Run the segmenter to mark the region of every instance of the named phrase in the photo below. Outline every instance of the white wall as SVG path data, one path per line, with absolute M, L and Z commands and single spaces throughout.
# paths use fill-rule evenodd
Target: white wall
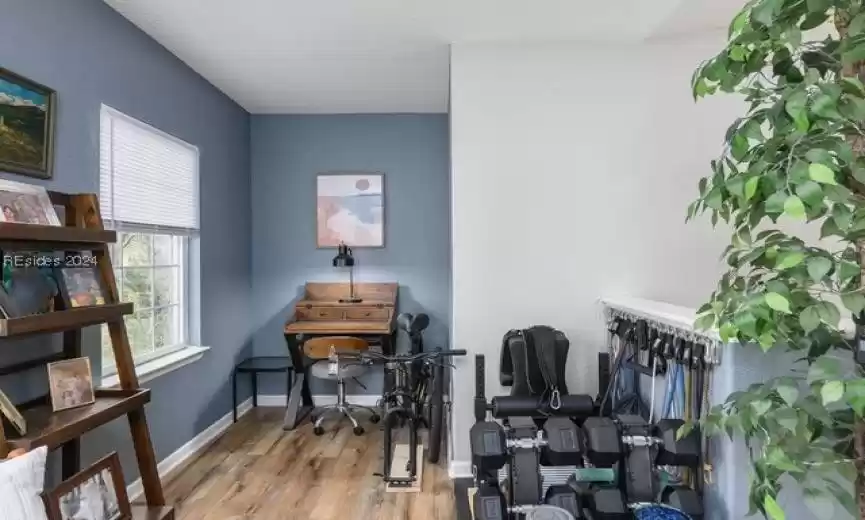
M 714 288 L 721 269 L 718 258 L 729 237 L 725 230 L 713 231 L 706 220 L 685 225 L 686 206 L 697 194 L 696 181 L 709 171 L 709 161 L 720 153 L 725 129 L 742 112 L 742 102 L 728 95 L 694 103 L 690 93 L 690 77 L 695 67 L 720 49 L 723 39 L 707 41 L 612 47 L 569 44 L 534 46 L 457 45 L 452 48 L 451 100 L 453 287 L 452 346 L 487 355 L 487 396 L 504 393 L 497 380 L 501 337 L 508 329 L 546 323 L 565 331 L 573 344 L 567 370 L 570 391 L 597 394 L 596 353 L 604 348 L 603 314 L 598 298 L 624 294 L 697 307 Z M 473 360 L 459 361 L 454 384 L 454 473 L 470 472 L 468 431 L 472 423 Z

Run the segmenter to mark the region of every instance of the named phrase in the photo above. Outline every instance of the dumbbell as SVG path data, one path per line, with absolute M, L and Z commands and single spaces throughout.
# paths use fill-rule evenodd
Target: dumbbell
M 595 520 L 632 520 L 634 517 L 627 504 L 624 496 L 620 490 L 616 488 L 593 488 L 589 493 L 587 497 L 588 509 L 591 513 L 591 517 Z
M 508 458 L 507 440 L 504 428 L 499 423 L 492 421 L 481 421 L 474 424 L 470 430 L 470 442 L 472 457 L 472 463 L 478 476 L 493 475 L 506 464 Z
M 662 503 L 666 504 L 684 513 L 692 520 L 703 520 L 704 516 L 702 501 L 696 491 L 686 486 L 669 486 L 661 493 L 661 499 Z
M 585 436 L 586 456 L 593 465 L 599 467 L 612 467 L 621 460 L 623 453 L 621 435 L 618 427 L 612 419 L 605 417 L 588 417 L 583 424 L 583 431 Z
M 474 520 L 505 520 L 509 518 L 505 497 L 502 494 L 496 487 L 487 485 L 482 485 L 477 490 L 473 498 L 472 505 Z
M 542 457 L 549 465 L 556 466 L 580 465 L 582 461 L 582 450 L 583 440 L 580 430 L 573 421 L 566 417 L 550 417 L 545 422 L 543 428 L 546 445 L 543 446 Z
M 544 502 L 545 504 L 558 507 L 567 511 L 577 520 L 582 520 L 586 518 L 580 505 L 576 492 L 569 485 L 557 485 L 549 487 L 545 495 Z
M 657 464 L 662 465 L 698 467 L 700 463 L 700 433 L 697 427 L 693 429 L 681 439 L 677 439 L 677 433 L 686 422 L 679 419 L 661 419 L 655 426 L 654 433 L 661 441 L 660 448 L 657 459 Z

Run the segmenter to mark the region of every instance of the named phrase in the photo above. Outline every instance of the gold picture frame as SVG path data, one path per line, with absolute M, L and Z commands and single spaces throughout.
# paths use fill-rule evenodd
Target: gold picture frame
M 23 436 L 27 434 L 27 425 L 26 420 L 23 416 L 17 409 L 5 393 L 0 390 L 0 414 L 6 417 L 18 433 Z
M 95 397 L 90 360 L 86 357 L 82 357 L 53 362 L 47 364 L 51 405 L 54 412 L 75 408 L 95 403 Z

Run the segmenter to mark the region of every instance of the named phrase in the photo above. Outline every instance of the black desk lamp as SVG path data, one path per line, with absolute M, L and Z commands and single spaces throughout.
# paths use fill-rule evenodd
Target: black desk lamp
M 340 299 L 340 303 L 357 303 L 362 302 L 362 299 L 355 296 L 353 277 L 353 272 L 355 261 L 352 255 L 352 251 L 348 246 L 341 242 L 338 247 L 338 253 L 333 259 L 332 263 L 334 267 L 349 267 L 350 289 L 350 294 L 348 298 Z

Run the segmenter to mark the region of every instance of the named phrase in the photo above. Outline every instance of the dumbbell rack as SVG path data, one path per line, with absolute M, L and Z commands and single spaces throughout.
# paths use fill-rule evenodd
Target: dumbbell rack
M 542 504 L 561 507 L 579 513 L 586 507 L 601 518 L 632 518 L 631 503 L 653 503 L 661 492 L 663 484 L 654 477 L 658 465 L 696 466 L 700 463 L 699 433 L 696 429 L 681 439 L 676 435 L 683 422 L 675 419 L 663 420 L 657 425 L 650 425 L 637 416 L 619 416 L 615 420 L 605 417 L 588 417 L 580 428 L 568 417 L 547 417 L 540 432 L 532 417 L 510 417 L 505 426 L 487 419 L 491 406 L 484 395 L 485 375 L 483 356 L 476 356 L 475 424 L 470 431 L 473 468 L 478 491 L 473 498 L 473 509 L 483 511 L 478 520 L 519 518 L 516 512 Z M 604 486 L 593 486 L 583 497 L 567 484 L 577 468 L 585 465 L 590 468 L 619 468 L 617 483 Z M 701 493 L 678 485 L 661 494 L 670 505 L 690 514 L 697 520 L 703 520 Z M 540 460 L 544 460 L 568 473 L 563 482 L 554 482 L 541 472 Z

